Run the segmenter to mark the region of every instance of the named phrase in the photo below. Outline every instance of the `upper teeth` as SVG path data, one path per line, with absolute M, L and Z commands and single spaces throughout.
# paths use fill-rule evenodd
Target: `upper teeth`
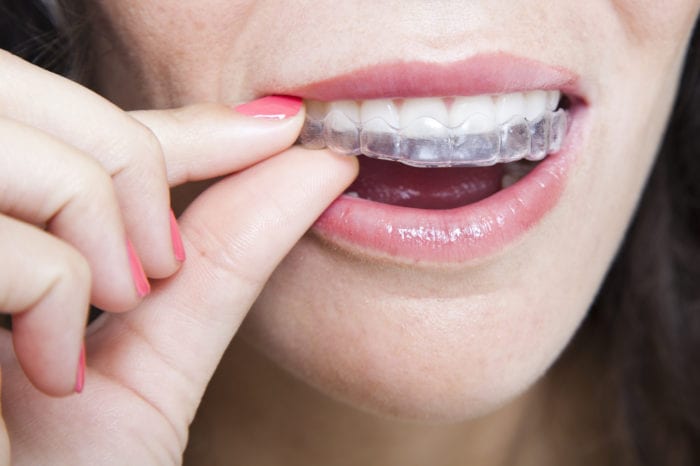
M 474 116 L 479 116 L 479 131 L 487 131 L 493 129 L 496 125 L 505 123 L 517 116 L 523 116 L 532 122 L 547 110 L 554 111 L 560 99 L 560 91 L 536 91 L 490 96 L 455 97 L 451 99 L 430 97 L 426 98 L 386 99 L 378 99 L 359 101 L 348 100 L 329 102 L 309 101 L 307 107 L 310 115 L 316 117 L 323 116 L 334 111 L 339 111 L 355 122 L 366 123 L 376 118 L 380 118 L 396 129 L 406 127 L 416 119 L 422 117 L 431 118 L 447 126 L 454 128 L 459 126 Z
M 465 97 L 439 98 L 374 99 L 359 102 L 346 100 L 327 103 L 315 101 L 307 101 L 307 120 L 301 136 L 301 143 L 311 148 L 327 146 L 342 153 L 367 155 L 395 160 L 419 166 L 484 165 L 526 158 L 538 160 L 559 148 L 566 126 L 564 111 L 556 111 L 561 95 L 559 91 L 534 91 L 490 96 L 486 95 Z

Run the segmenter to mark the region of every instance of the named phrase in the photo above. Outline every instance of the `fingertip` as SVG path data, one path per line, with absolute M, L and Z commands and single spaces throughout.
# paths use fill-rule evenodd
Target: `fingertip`
M 91 304 L 109 313 L 123 313 L 133 310 L 152 291 L 149 279 L 137 249 L 128 236 L 123 247 L 126 268 L 119 267 L 120 274 L 119 283 L 115 282 L 110 283 L 101 280 L 101 287 L 92 289 Z
M 270 95 L 248 102 L 235 106 L 234 110 L 243 115 L 258 119 L 269 120 L 285 120 L 299 115 L 303 107 L 303 101 L 300 97 L 285 95 Z
M 85 349 L 85 344 L 83 343 L 79 357 L 77 367 L 75 381 L 74 391 L 76 394 L 80 394 L 83 392 L 85 381 L 86 358 Z
M 130 239 L 127 239 L 127 244 L 126 244 L 128 255 L 131 273 L 135 287 L 136 292 L 139 298 L 143 298 L 150 294 L 151 288 L 149 281 L 147 277 L 140 259 Z
M 186 253 L 182 239 L 177 219 L 172 209 L 170 211 L 170 224 L 171 238 L 173 250 L 174 255 L 176 260 L 180 263 L 184 262 L 186 259 Z
M 27 312 L 13 316 L 13 344 L 16 357 L 22 370 L 32 385 L 44 394 L 54 397 L 66 397 L 84 388 L 84 365 L 81 350 L 85 326 L 82 313 L 72 311 L 66 312 L 60 321 L 49 317 L 53 302 L 50 300 Z M 67 322 L 72 319 L 76 322 Z

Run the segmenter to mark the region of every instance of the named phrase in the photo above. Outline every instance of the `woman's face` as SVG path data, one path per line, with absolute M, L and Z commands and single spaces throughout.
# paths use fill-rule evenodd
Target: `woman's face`
M 700 2 L 688 0 L 661 2 L 643 0 L 541 1 L 305 1 L 200 0 L 196 2 L 161 0 L 96 0 L 108 27 L 100 33 L 107 52 L 100 54 L 98 88 L 123 107 L 168 107 L 203 101 L 237 102 L 268 94 L 291 93 L 308 99 L 338 101 L 401 97 L 404 107 L 427 105 L 411 98 L 509 94 L 517 101 L 522 91 L 559 90 L 564 94 L 570 125 L 560 153 L 548 157 L 531 173 L 506 190 L 478 195 L 487 199 L 454 210 L 411 211 L 345 197 L 297 245 L 273 275 L 241 330 L 243 336 L 282 366 L 327 393 L 361 407 L 402 417 L 461 420 L 487 412 L 527 389 L 561 353 L 587 311 L 630 221 L 668 116 L 689 36 Z M 425 168 L 403 174 L 396 163 L 364 184 L 380 184 L 388 177 L 386 189 L 395 195 L 419 188 L 435 193 L 443 182 L 467 191 L 454 180 L 470 174 L 451 175 Z M 441 99 L 445 109 L 457 100 Z

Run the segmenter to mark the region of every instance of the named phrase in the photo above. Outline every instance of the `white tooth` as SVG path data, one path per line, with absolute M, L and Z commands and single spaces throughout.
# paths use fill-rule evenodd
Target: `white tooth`
M 323 119 L 327 113 L 327 103 L 319 101 L 306 101 L 306 113 L 308 117 L 312 119 L 317 120 Z
M 502 178 L 501 186 L 503 190 L 514 184 L 519 180 L 516 176 L 509 174 L 504 174 Z
M 440 98 L 413 98 L 404 100 L 399 116 L 400 118 L 400 126 L 403 128 L 410 128 L 404 134 L 415 137 L 436 136 L 442 136 L 447 133 L 446 128 L 449 121 L 448 111 L 444 101 Z M 434 120 L 438 122 L 438 126 L 429 120 Z M 429 124 L 421 124 L 423 122 Z
M 495 126 L 495 117 L 496 109 L 492 98 L 488 96 L 473 96 L 471 97 L 459 97 L 455 98 L 450 111 L 449 118 L 449 126 L 454 128 L 463 125 L 460 128 L 468 133 L 483 133 L 492 130 Z
M 343 114 L 351 120 L 355 122 L 360 122 L 360 110 L 359 106 L 356 101 L 350 100 L 344 100 L 340 101 L 335 101 L 331 102 L 328 106 L 328 114 L 334 111 L 338 111 Z
M 528 174 L 535 168 L 537 164 L 519 161 L 504 164 L 504 174 L 502 180 L 502 187 L 504 188 L 513 184 L 521 179 Z
M 547 94 L 547 110 L 554 111 L 557 107 L 559 103 L 561 96 L 561 92 L 559 91 L 548 91 Z
M 399 128 L 400 124 L 399 119 L 399 114 L 395 104 L 391 99 L 376 99 L 372 100 L 368 100 L 363 102 L 361 106 L 360 114 L 363 125 L 372 120 L 378 118 L 382 120 L 392 127 Z
M 525 100 L 522 93 L 512 93 L 495 97 L 496 111 L 496 118 L 499 125 L 507 122 L 516 116 L 522 116 L 525 112 Z
M 547 103 L 548 92 L 539 90 L 525 93 L 525 111 L 524 116 L 529 121 L 534 121 L 545 112 Z
M 357 131 L 357 126 L 360 121 L 359 106 L 355 101 L 346 100 L 344 101 L 335 101 L 328 104 L 328 114 L 325 120 L 325 125 L 328 130 L 340 133 L 352 133 Z M 329 142 L 326 143 L 330 146 Z

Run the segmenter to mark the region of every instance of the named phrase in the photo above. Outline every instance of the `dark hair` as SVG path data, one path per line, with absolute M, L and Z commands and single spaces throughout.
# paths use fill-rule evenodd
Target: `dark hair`
M 90 71 L 88 26 L 89 20 L 83 0 L 53 0 L 62 17 L 55 17 L 41 0 L 0 0 L 0 48 L 7 50 L 37 65 L 80 82 L 84 82 Z
M 660 151 L 634 220 L 582 330 L 599 334 L 609 377 L 615 387 L 619 417 L 627 434 L 635 465 L 700 465 L 700 31 L 697 24 L 689 45 L 679 91 Z
M 613 439 L 605 443 L 611 450 L 607 456 L 611 464 L 652 465 L 700 465 L 700 33 L 695 30 L 689 47 L 680 89 L 663 143 L 637 212 L 624 242 L 584 323 L 559 363 L 595 344 L 603 370 L 598 380 L 590 384 L 598 389 L 591 399 L 599 400 L 612 409 L 609 432 L 600 434 Z M 58 29 L 40 0 L 0 0 L 0 46 L 46 68 L 76 78 L 75 70 L 87 70 L 89 51 L 84 33 L 85 12 L 76 1 L 59 0 L 66 16 L 63 26 Z

